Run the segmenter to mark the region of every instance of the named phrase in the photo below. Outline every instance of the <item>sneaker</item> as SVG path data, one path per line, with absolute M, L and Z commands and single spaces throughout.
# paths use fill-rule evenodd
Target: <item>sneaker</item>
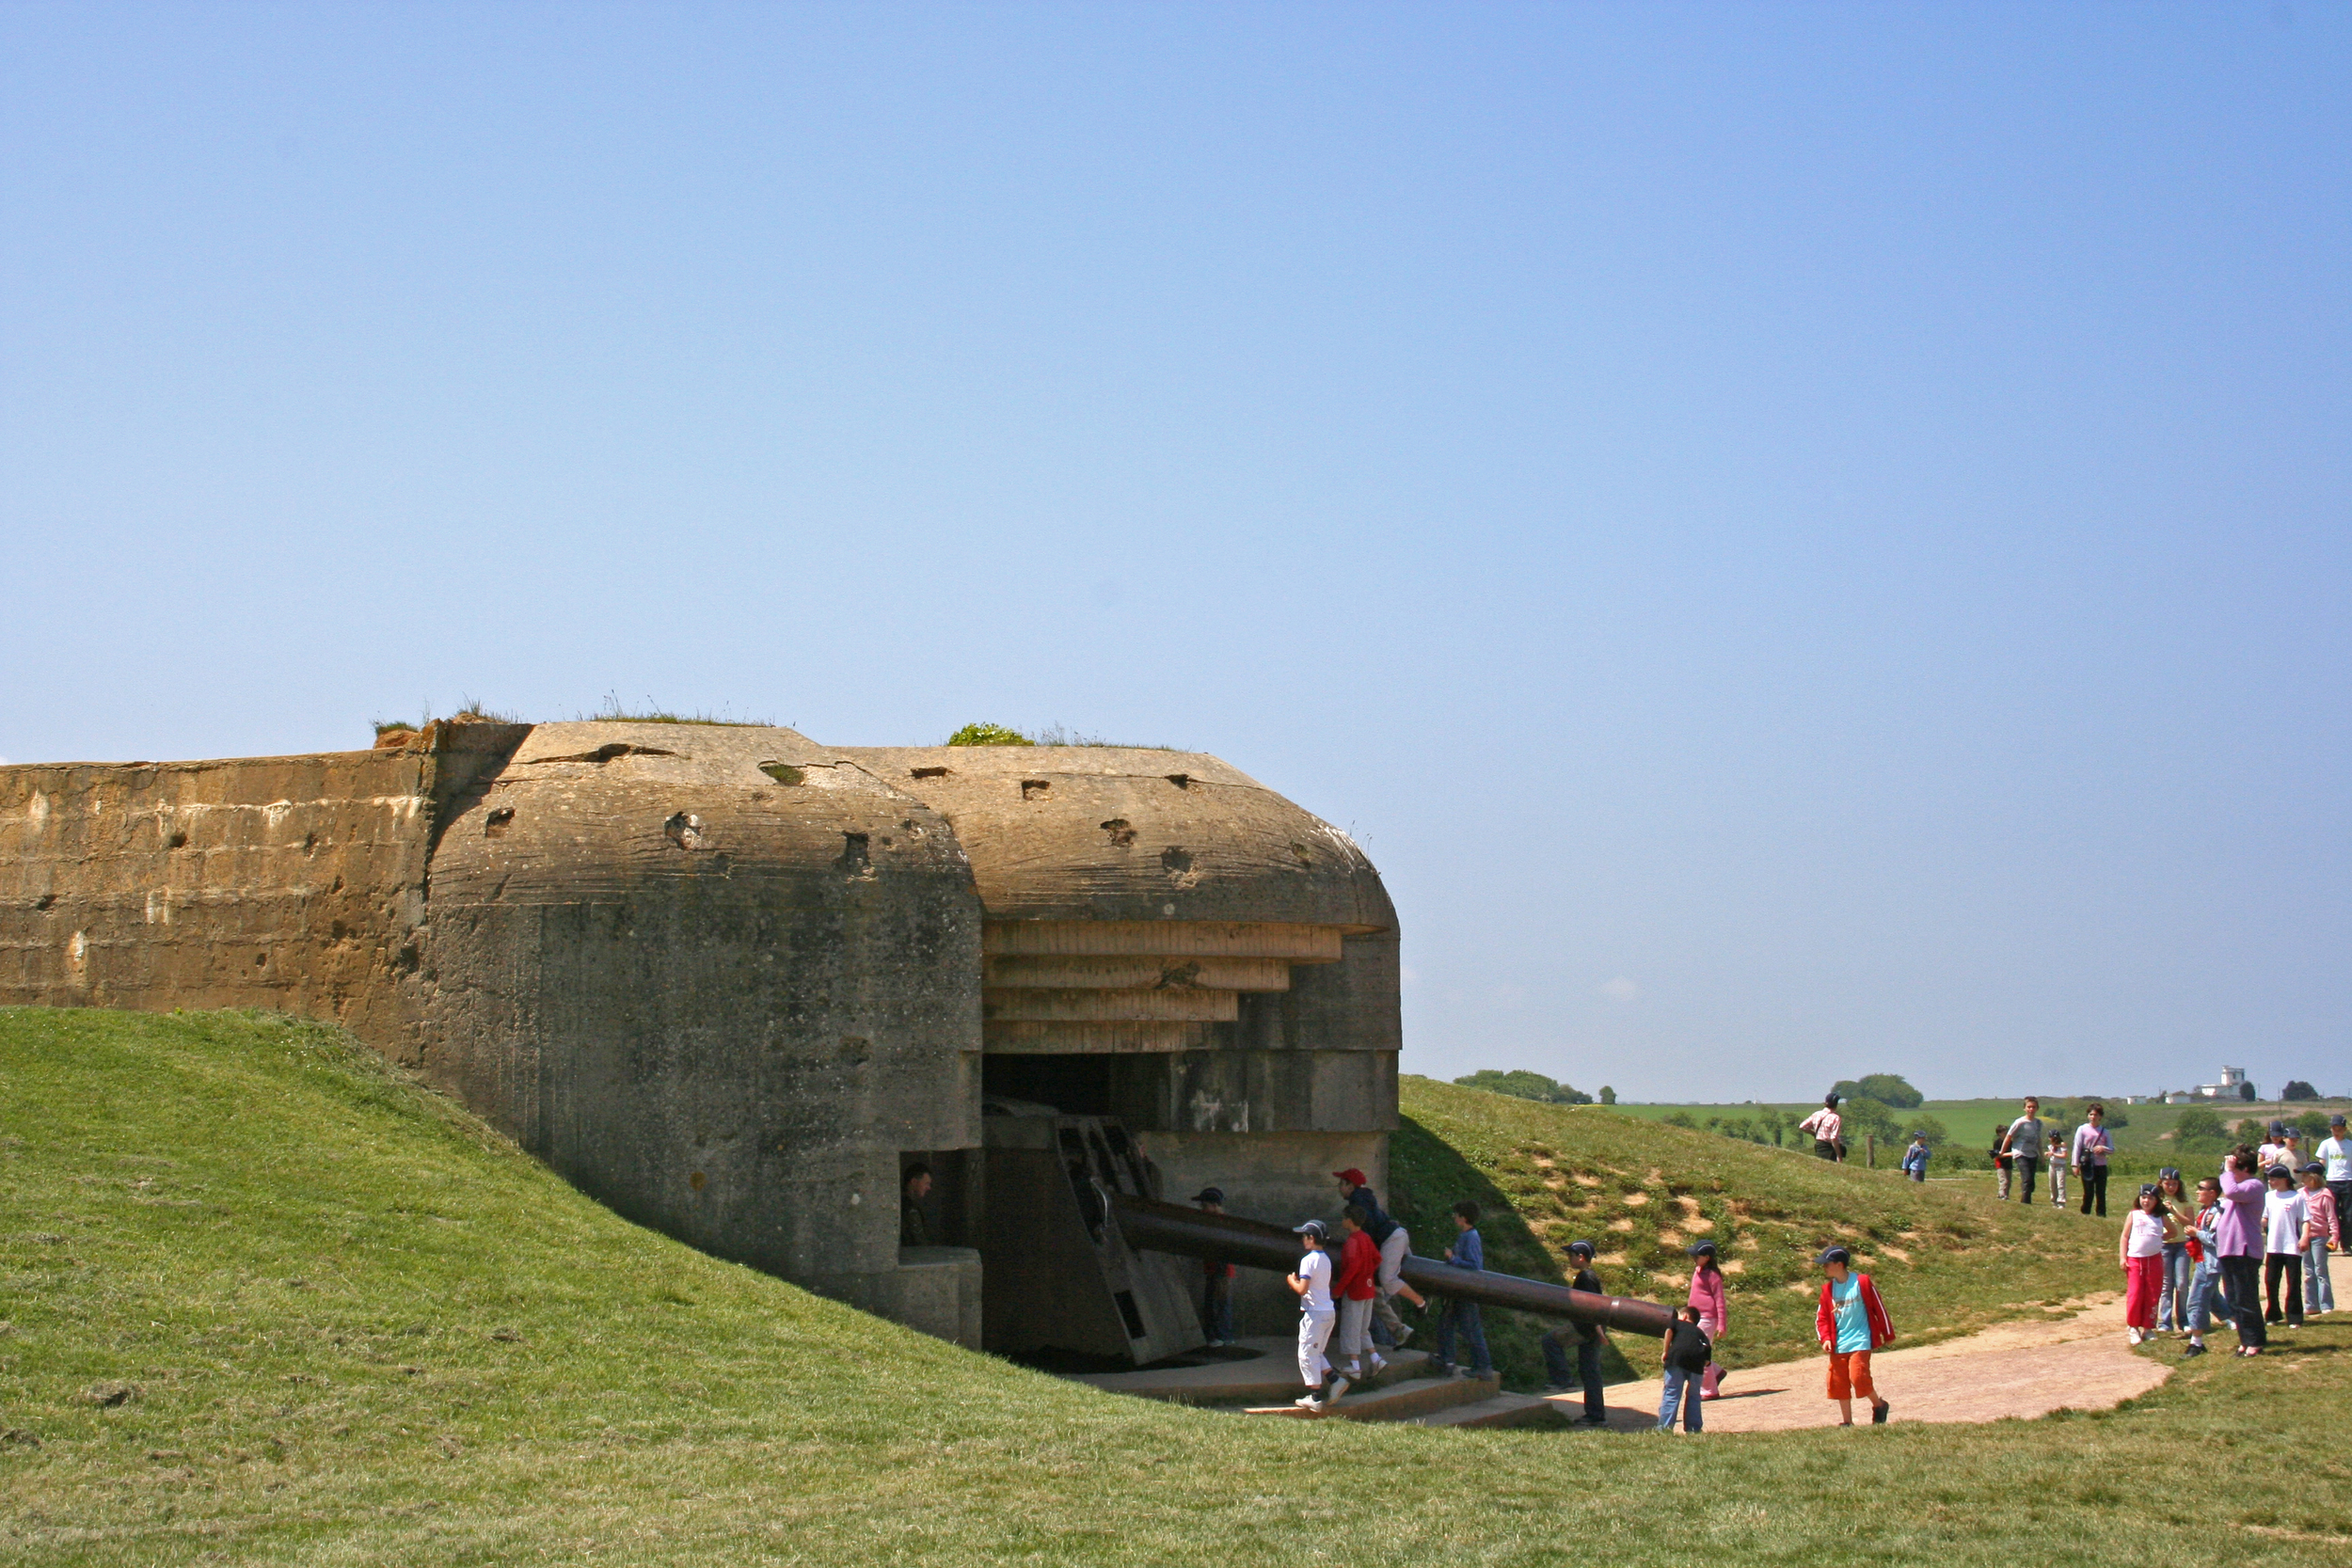
M 1892 1405 L 1883 1402 L 1872 1408 L 1871 1423 L 1875 1425 L 1887 1424 Z
M 2207 1354 L 2207 1349 L 2202 1343 L 2191 1342 L 2183 1351 L 2184 1357 L 2201 1355 Z
M 1424 1365 L 1424 1372 L 1429 1375 L 1439 1377 L 1454 1375 L 1457 1370 L 1454 1363 L 1432 1359 Z
M 1394 1332 L 1393 1348 L 1401 1350 L 1408 1343 L 1415 1331 L 1409 1324 Z
M 1387 1370 L 1389 1363 L 1377 1354 L 1373 1354 L 1370 1358 L 1371 1364 L 1371 1375 L 1376 1376 Z
M 1594 1428 L 1606 1428 L 1609 1424 L 1605 1417 L 1599 1418 L 1588 1416 L 1579 1419 L 1575 1424 L 1580 1427 Z
M 1327 1409 L 1337 1402 L 1343 1397 L 1350 1386 L 1350 1381 L 1345 1375 L 1333 1380 L 1327 1386 L 1321 1406 Z
M 1311 1392 L 1294 1402 L 1297 1407 L 1311 1412 L 1320 1413 L 1323 1407 L 1314 1393 Z
M 1562 1395 L 1574 1391 L 1574 1386 L 1564 1383 L 1550 1383 L 1546 1386 L 1546 1394 L 1550 1395 Z

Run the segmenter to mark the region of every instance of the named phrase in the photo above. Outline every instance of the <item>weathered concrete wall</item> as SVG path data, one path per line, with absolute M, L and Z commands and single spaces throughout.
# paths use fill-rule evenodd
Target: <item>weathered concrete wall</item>
M 522 737 L 518 725 L 437 725 L 402 750 L 222 761 L 0 767 L 0 1003 L 143 1008 L 262 1006 L 333 1021 L 399 1061 L 417 1063 L 421 927 L 431 844 L 446 802 Z
M 935 814 L 789 730 L 595 723 L 543 725 L 455 816 L 432 863 L 426 1069 L 577 1184 L 623 1212 L 705 1248 L 862 1302 L 886 1304 L 898 1259 L 898 1180 L 901 1152 L 977 1145 L 980 910 L 961 847 Z

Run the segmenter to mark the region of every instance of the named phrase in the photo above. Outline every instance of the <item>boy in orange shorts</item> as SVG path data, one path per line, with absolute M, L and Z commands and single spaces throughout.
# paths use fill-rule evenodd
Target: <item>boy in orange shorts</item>
M 1853 1425 L 1851 1400 L 1858 1395 L 1872 1403 L 1872 1424 L 1885 1424 L 1889 1418 L 1890 1404 L 1879 1397 L 1870 1377 L 1870 1354 L 1895 1338 L 1891 1323 L 1868 1275 L 1852 1273 L 1850 1251 L 1842 1246 L 1832 1246 L 1816 1259 L 1826 1273 L 1817 1315 L 1817 1333 L 1824 1351 L 1829 1354 L 1828 1396 L 1841 1404 L 1841 1427 Z

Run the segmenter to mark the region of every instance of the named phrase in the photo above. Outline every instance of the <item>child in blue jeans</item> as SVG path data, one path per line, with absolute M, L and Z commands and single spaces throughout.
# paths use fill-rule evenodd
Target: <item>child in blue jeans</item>
M 1699 1308 L 1688 1304 L 1681 1307 L 1664 1343 L 1662 1354 L 1663 1388 L 1659 1412 L 1659 1432 L 1672 1433 L 1677 1405 L 1681 1409 L 1684 1433 L 1695 1433 L 1703 1430 L 1701 1393 L 1704 1373 L 1711 1355 L 1711 1345 L 1698 1323 Z
M 1478 1304 L 1451 1296 L 1442 1307 L 1437 1330 L 1435 1351 L 1428 1370 L 1442 1376 L 1454 1371 L 1454 1348 L 1457 1328 L 1466 1340 L 1472 1358 L 1470 1376 L 1482 1378 L 1491 1376 L 1494 1370 Z M 1454 1206 L 1453 1214 L 1458 1234 L 1454 1244 L 1445 1250 L 1445 1261 L 1451 1266 L 1474 1271 L 1483 1271 L 1483 1243 L 1476 1228 L 1480 1210 L 1474 1201 L 1463 1200 Z

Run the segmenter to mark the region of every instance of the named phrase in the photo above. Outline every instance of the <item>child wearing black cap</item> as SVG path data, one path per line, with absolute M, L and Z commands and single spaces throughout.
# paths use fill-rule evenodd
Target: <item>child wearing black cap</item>
M 2286 1322 L 2289 1326 L 2300 1327 L 2304 1319 L 2301 1271 L 2304 1232 L 2308 1220 L 2308 1205 L 2301 1192 L 2295 1189 L 2292 1170 L 2283 1164 L 2271 1165 L 2267 1172 L 2269 1189 L 2264 1208 L 2265 1323 Z
M 1204 1259 L 1201 1321 L 1207 1342 L 1213 1346 L 1229 1346 L 1235 1342 L 1232 1306 L 1232 1282 L 1237 1273 L 1234 1263 Z M 1220 1188 L 1208 1185 L 1191 1198 L 1201 1212 L 1222 1215 L 1225 1196 Z
M 1590 1427 L 1607 1426 L 1601 1363 L 1603 1333 L 1597 1324 L 1578 1321 L 1557 1326 L 1545 1335 L 1542 1341 L 1550 1393 L 1565 1393 L 1571 1386 L 1565 1344 L 1572 1338 L 1577 1347 L 1577 1377 L 1582 1387 L 1584 1413 L 1580 1424 Z M 1578 1267 L 1569 1286 L 1572 1290 L 1597 1295 L 1604 1293 L 1601 1280 L 1592 1267 L 1596 1253 L 1593 1243 L 1580 1239 L 1568 1244 L 1568 1257 Z
M 1297 1270 L 1287 1277 L 1288 1285 L 1300 1299 L 1301 1315 L 1297 1349 L 1299 1371 L 1308 1392 L 1295 1403 L 1314 1414 L 1322 1414 L 1348 1387 L 1345 1379 L 1333 1379 L 1326 1353 L 1337 1317 L 1329 1288 L 1333 1277 L 1331 1259 L 1324 1249 L 1327 1230 L 1320 1220 L 1311 1219 L 1294 1229 L 1305 1248 Z

